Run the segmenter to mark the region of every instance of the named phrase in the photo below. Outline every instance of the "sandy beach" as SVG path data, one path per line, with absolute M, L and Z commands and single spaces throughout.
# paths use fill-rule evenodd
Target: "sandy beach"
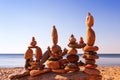
M 102 77 L 103 76 L 102 80 L 120 80 L 120 66 L 108 66 L 106 67 L 98 67 L 98 68 L 101 72 Z M 8 77 L 10 74 L 21 72 L 23 69 L 24 68 L 0 68 L 0 80 L 9 80 Z
M 120 66 L 111 66 L 113 67 L 110 66 L 108 67 L 98 67 L 98 68 L 100 71 L 103 78 L 101 79 L 104 80 L 120 80 Z

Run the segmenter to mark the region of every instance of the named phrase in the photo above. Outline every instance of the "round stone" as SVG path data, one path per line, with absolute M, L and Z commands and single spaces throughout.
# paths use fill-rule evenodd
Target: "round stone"
M 46 63 L 48 67 L 48 68 L 55 69 L 59 69 L 60 67 L 60 65 L 58 61 L 47 61 L 47 63 Z
M 79 60 L 79 56 L 77 55 L 68 55 L 67 58 L 68 62 L 69 62 L 73 63 L 78 61 Z
M 88 64 L 95 64 L 95 60 L 93 59 L 85 59 L 85 63 Z
M 58 45 L 53 45 L 51 49 L 52 53 L 55 53 L 62 52 L 61 47 Z

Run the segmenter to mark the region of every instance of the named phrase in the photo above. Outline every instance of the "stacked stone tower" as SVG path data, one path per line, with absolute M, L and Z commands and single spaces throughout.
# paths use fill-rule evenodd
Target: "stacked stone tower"
M 79 71 L 78 73 L 64 74 L 60 75 L 61 76 L 63 75 L 63 77 L 67 75 L 72 76 L 71 74 L 77 75 L 79 72 L 81 75 L 76 77 L 79 77 L 74 79 L 72 77 L 70 78 L 68 77 L 64 79 L 63 78 L 59 79 L 55 78 L 58 76 L 55 76 L 51 79 L 48 80 L 102 80 L 102 76 L 100 75 L 100 71 L 97 69 L 96 68 L 97 66 L 96 61 L 99 57 L 97 54 L 97 52 L 99 48 L 96 46 L 94 46 L 95 42 L 95 38 L 96 38 L 94 30 L 92 28 L 94 24 L 94 19 L 93 17 L 89 12 L 88 15 L 86 19 L 86 23 L 87 27 L 86 32 L 86 43 L 84 43 L 82 36 L 79 41 L 78 43 L 76 40 L 76 39 L 73 34 L 71 36 L 69 40 L 68 48 L 69 47 L 71 49 L 67 50 L 66 48 L 62 51 L 61 47 L 58 44 L 58 35 L 57 30 L 54 25 L 52 29 L 52 43 L 53 43 L 52 47 L 48 47 L 44 54 L 42 56 L 42 51 L 40 47 L 36 45 L 38 44 L 37 43 L 34 37 L 32 37 L 32 41 L 31 42 L 29 47 L 28 45 L 28 48 L 24 56 L 26 62 L 25 63 L 25 70 L 23 73 L 12 75 L 8 78 L 10 79 L 19 78 L 26 76 L 31 76 L 31 79 L 29 80 L 39 80 L 36 78 L 33 77 L 41 74 L 49 72 L 62 73 L 72 72 Z M 85 59 L 85 63 L 79 61 L 79 56 L 77 55 L 78 53 L 77 49 L 80 49 L 83 48 L 84 54 L 81 56 Z M 34 61 L 33 56 L 34 52 L 33 49 L 35 49 L 35 59 Z M 67 53 L 67 56 L 64 60 L 63 58 L 64 54 L 65 56 Z M 79 70 L 83 68 L 86 68 L 83 70 Z M 40 80 L 44 77 L 41 75 L 43 77 L 39 78 Z M 58 73 L 57 75 L 59 76 Z M 54 73 L 53 75 L 55 75 Z
M 79 69 L 78 64 L 79 56 L 76 54 L 78 53 L 75 45 L 77 45 L 76 39 L 73 34 L 72 34 L 69 40 L 69 44 L 68 45 L 70 48 L 67 53 L 68 54 L 67 59 L 68 63 L 65 68 L 66 71 L 78 71 Z
M 50 53 L 49 46 L 46 52 L 45 51 L 44 55 L 42 55 L 42 51 L 40 47 L 38 46 L 37 45 L 37 40 L 36 42 L 35 37 L 32 37 L 32 41 L 31 42 L 29 47 L 28 45 L 28 48 L 25 54 L 24 55 L 25 61 L 26 59 L 25 65 L 25 69 L 26 71 L 21 75 L 18 76 L 24 76 L 29 75 L 33 77 L 34 76 L 48 72 L 52 71 L 51 70 L 47 68 L 45 68 L 44 62 L 46 61 L 46 57 L 49 56 Z M 34 53 L 33 49 L 35 49 L 35 60 L 33 59 Z
M 83 57 L 85 60 L 85 68 L 84 72 L 88 73 L 86 74 L 94 75 L 98 75 L 99 77 L 100 71 L 96 69 L 97 65 L 98 64 L 94 64 L 96 63 L 96 59 L 97 59 L 100 57 L 98 56 L 96 50 L 97 52 L 99 48 L 96 46 L 94 46 L 96 35 L 95 37 L 95 33 L 93 29 L 92 28 L 92 27 L 94 23 L 94 18 L 93 17 L 89 12 L 86 20 L 87 29 L 86 32 L 86 45 L 83 49 L 84 52 Z M 94 80 L 95 80 L 94 76 L 93 79 Z M 102 79 L 98 79 L 96 80 L 100 80 Z
M 37 43 L 34 36 L 33 38 L 32 36 L 32 40 L 29 47 L 28 48 L 24 56 L 25 60 L 26 60 L 25 65 L 25 69 L 32 69 L 33 66 L 38 65 L 39 65 L 41 57 L 42 57 L 42 51 L 40 47 L 36 45 L 38 44 Z M 34 62 L 33 57 L 33 49 L 35 49 L 35 56 L 36 60 Z
M 76 39 L 73 34 L 72 34 L 69 40 L 68 48 L 69 46 L 70 48 L 67 53 L 68 54 L 66 58 L 68 62 L 65 68 L 66 71 L 73 71 L 71 72 L 78 71 L 80 68 L 79 67 L 84 65 L 84 63 L 80 61 L 79 63 L 79 56 L 77 55 L 78 53 L 77 49 L 79 49 L 85 47 L 86 44 L 84 42 L 82 36 L 80 39 L 79 44 L 76 40 Z
M 46 63 L 48 67 L 49 68 L 53 71 L 51 72 L 63 73 L 67 72 L 64 70 L 65 64 L 66 62 L 67 64 L 67 60 L 62 58 L 64 57 L 63 56 L 67 53 L 67 49 L 65 49 L 62 51 L 61 47 L 57 44 L 58 42 L 58 37 L 57 28 L 56 30 L 55 26 L 53 26 L 52 33 L 52 40 L 53 44 L 51 48 L 50 47 L 51 54 L 50 52 L 50 57 L 48 59 L 47 63 Z

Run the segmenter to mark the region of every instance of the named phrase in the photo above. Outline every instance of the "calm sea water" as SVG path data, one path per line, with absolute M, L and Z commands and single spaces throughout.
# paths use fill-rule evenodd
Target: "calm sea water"
M 24 67 L 25 62 L 24 55 L 25 54 L 0 54 L 0 67 Z M 98 64 L 100 66 L 120 66 L 120 61 L 119 63 L 120 59 L 120 54 L 97 54 L 99 55 L 99 59 L 97 61 L 96 59 L 96 64 Z M 81 58 L 81 54 L 79 54 L 80 58 L 80 60 L 82 60 L 84 63 L 84 59 L 82 58 Z

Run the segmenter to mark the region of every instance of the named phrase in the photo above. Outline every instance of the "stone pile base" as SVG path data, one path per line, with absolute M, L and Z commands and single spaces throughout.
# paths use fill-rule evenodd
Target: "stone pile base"
M 41 74 L 37 76 L 33 77 L 29 76 L 25 76 L 20 78 L 19 76 L 19 78 L 17 77 L 10 80 L 102 80 L 102 76 L 100 75 L 89 75 L 86 73 L 82 71 L 78 71 L 76 72 L 72 72 L 61 74 L 50 72 L 49 73 Z

